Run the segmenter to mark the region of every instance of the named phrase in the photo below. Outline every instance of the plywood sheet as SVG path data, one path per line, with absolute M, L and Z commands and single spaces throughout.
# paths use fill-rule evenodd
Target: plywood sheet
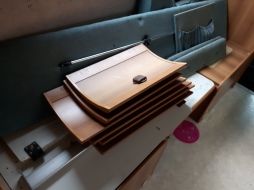
M 71 133 L 82 143 L 84 143 L 88 141 L 88 140 L 99 132 L 103 130 L 103 126 L 102 126 L 94 120 L 92 119 L 86 114 L 84 112 L 78 105 L 78 104 L 74 102 L 67 91 L 61 86 L 44 94 L 47 100 L 57 115 Z
M 155 110 L 159 110 L 166 105 L 167 105 L 170 103 L 175 105 L 184 99 L 182 99 L 182 96 L 188 92 L 187 88 L 183 88 L 185 89 L 180 89 L 175 92 L 175 93 L 156 103 L 148 109 L 146 110 L 142 113 L 143 117 L 140 115 L 134 118 L 136 121 L 137 122 L 142 119 L 149 116 L 149 114 L 153 113 Z M 114 137 L 114 135 L 118 135 L 127 130 L 131 127 L 130 126 L 135 126 L 134 122 L 129 122 L 129 126 L 128 127 L 128 122 L 126 126 L 123 130 L 121 127 L 119 127 L 114 130 L 112 130 L 105 135 L 104 135 L 102 139 L 101 138 L 99 144 L 105 144 L 106 141 L 106 143 L 110 140 L 104 140 L 106 139 Z
M 130 125 L 123 130 L 122 130 L 114 135 L 104 139 L 104 142 L 99 142 L 95 145 L 98 150 L 102 152 L 104 152 L 111 148 L 111 147 L 115 145 L 120 141 L 125 138 L 133 132 L 141 127 L 147 122 L 151 120 L 153 118 L 157 116 L 164 111 L 170 107 L 180 102 L 185 98 L 189 96 L 193 92 L 187 91 L 183 95 L 179 96 L 175 99 L 149 112 L 146 117 L 143 118 Z
M 165 97 L 170 97 L 168 96 L 173 95 L 179 90 L 186 89 L 185 86 L 190 84 L 190 82 L 184 82 L 181 88 L 175 87 L 174 89 L 170 89 L 161 95 L 157 98 L 152 100 L 141 109 L 137 110 L 123 118 L 119 119 L 110 125 L 106 126 L 101 125 L 84 112 L 80 107 L 71 97 L 64 87 L 60 87 L 44 94 L 51 106 L 60 119 L 74 136 L 82 143 L 84 143 L 90 140 L 94 137 L 100 135 L 103 131 L 107 130 L 111 127 L 116 128 L 114 127 L 119 127 L 126 126 L 126 123 L 134 121 L 138 117 L 143 117 L 148 108 L 152 109 L 152 105 L 157 105 L 159 101 L 163 101 Z
M 228 39 L 236 43 L 240 46 L 247 51 L 252 52 L 254 52 L 254 42 L 253 44 L 254 38 L 254 24 L 253 20 L 254 14 L 253 10 L 254 8 L 254 1 L 252 0 L 237 1 L 235 0 L 228 0 L 228 20 L 229 18 L 228 28 L 229 32 L 228 33 Z
M 101 62 L 116 62 L 117 64 L 107 69 L 87 77 L 86 73 L 84 76 L 81 72 L 72 73 L 72 77 L 68 76 L 66 77 L 73 86 L 77 92 L 81 95 L 84 101 L 87 101 L 105 112 L 109 112 L 115 109 L 134 97 L 151 87 L 170 75 L 178 71 L 184 67 L 187 63 L 173 62 L 169 61 L 161 58 L 154 54 L 147 48 L 142 44 L 123 52 Z M 147 81 L 141 84 L 133 84 L 133 78 L 138 75 L 143 75 L 147 77 Z M 79 78 L 81 80 L 73 80 L 73 78 Z M 78 77 L 73 76 L 78 75 Z
M 165 108 L 169 108 L 166 106 L 171 106 L 175 105 L 180 102 L 188 95 L 185 94 L 190 94 L 190 91 L 186 90 L 182 90 L 182 92 L 174 95 L 176 96 L 172 98 L 172 97 L 152 107 L 150 108 L 152 109 L 147 110 L 146 115 L 143 117 L 141 117 L 134 122 L 123 128 L 120 127 L 106 134 L 98 143 L 101 145 L 105 145 L 109 143 L 118 137 L 129 132 L 129 131 L 133 131 L 131 129 L 138 125 L 138 124 L 153 114 L 159 114 L 161 109 L 162 110 Z M 140 127 L 142 126 L 141 124 Z
M 232 48 L 232 52 L 223 59 L 212 65 L 201 70 L 200 73 L 201 74 L 206 77 L 213 81 L 218 85 L 220 86 L 221 85 L 235 73 L 242 65 L 246 64 L 246 60 L 250 57 L 250 53 L 244 50 L 236 44 L 232 42 L 228 42 L 228 46 Z
M 93 109 L 90 105 L 85 102 L 76 94 L 66 80 L 65 82 L 64 80 L 64 85 L 74 99 L 84 111 L 96 120 L 105 125 L 107 125 L 115 121 L 120 118 L 121 118 L 130 114 L 138 109 L 142 109 L 148 102 L 150 100 L 155 98 L 161 94 L 162 93 L 173 88 L 181 85 L 186 79 L 182 77 L 178 77 L 179 75 L 180 74 L 176 74 L 161 83 L 151 88 L 147 91 L 137 96 L 130 101 L 114 110 L 114 111 L 107 114 L 98 109 Z
M 157 109 L 159 107 L 165 103 L 165 101 L 172 100 L 180 95 L 184 94 L 186 92 L 184 91 L 189 91 L 189 89 L 194 87 L 194 85 L 190 83 L 192 82 L 187 81 L 180 87 L 176 87 L 167 91 L 153 100 L 149 101 L 149 103 L 144 106 L 141 110 L 138 110 L 129 115 L 119 122 L 112 125 L 107 126 L 103 131 L 94 138 L 92 140 L 93 144 L 99 142 L 105 137 L 110 134 L 115 132 L 116 131 L 118 132 L 128 127 L 133 126 L 140 120 L 143 118 L 149 117 L 149 115 L 152 111 Z M 173 105 L 180 103 L 178 102 Z

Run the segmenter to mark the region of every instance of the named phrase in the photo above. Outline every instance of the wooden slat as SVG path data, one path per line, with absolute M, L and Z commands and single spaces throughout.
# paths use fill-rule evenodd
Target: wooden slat
M 175 105 L 184 99 L 178 100 L 179 97 L 182 97 L 182 95 L 188 92 L 188 88 L 178 89 L 174 94 L 170 95 L 164 99 L 160 99 L 162 100 L 152 105 L 147 109 L 139 115 L 138 115 L 132 119 L 134 120 L 126 123 L 125 126 L 121 127 L 120 126 L 118 127 L 114 130 L 112 130 L 103 136 L 103 138 L 99 140 L 99 143 L 102 144 L 108 143 L 113 136 L 114 139 L 114 135 L 118 135 L 125 131 L 127 131 L 132 125 L 135 126 L 135 124 L 134 125 L 131 123 L 135 123 L 134 121 L 139 122 L 139 120 L 141 120 L 146 117 L 155 110 L 159 109 L 167 104 L 175 102 L 174 106 Z M 190 88 L 194 87 L 190 84 L 190 85 L 189 89 Z M 109 137 L 110 139 L 108 139 Z
M 246 62 L 249 58 L 251 54 L 250 53 L 245 51 L 236 44 L 232 42 L 228 42 L 229 47 L 231 47 L 233 51 L 232 52 L 231 54 L 230 54 L 220 61 L 212 65 L 201 70 L 200 73 L 201 74 L 206 77 L 210 79 L 214 82 L 219 86 L 221 85 L 233 75 L 242 65 L 246 64 Z
M 75 84 L 92 76 L 105 70 L 115 66 L 122 62 L 118 61 L 120 60 L 125 61 L 131 58 L 132 56 L 141 54 L 142 53 L 146 51 L 146 47 L 144 46 L 138 46 L 131 48 L 118 54 L 101 61 L 95 64 L 93 64 L 89 66 L 75 72 L 68 75 L 66 75 L 66 79 L 71 83 L 69 84 Z
M 71 98 L 69 94 L 64 87 L 60 87 L 56 89 L 45 93 L 47 99 L 53 109 L 60 119 L 73 135 L 82 143 L 84 143 L 90 140 L 97 135 L 101 134 L 105 130 L 104 126 L 100 124 L 93 119 L 85 113 L 75 101 Z M 125 124 L 126 120 L 130 120 L 133 114 L 139 114 L 143 110 L 137 110 L 128 115 L 120 120 L 120 118 L 107 127 L 108 128 L 110 127 L 121 126 Z M 158 97 L 144 107 L 143 108 L 147 107 L 148 105 L 152 104 L 158 100 Z M 186 86 L 190 82 L 184 82 Z M 167 93 L 171 92 L 168 89 Z M 175 89 L 179 89 L 176 86 Z M 166 95 L 162 95 L 161 98 Z
M 61 86 L 44 94 L 47 100 L 59 118 L 64 124 L 69 131 L 82 143 L 86 142 L 92 137 L 98 133 L 103 130 L 104 127 L 102 126 L 94 120 L 92 119 L 86 114 L 84 112 L 78 105 L 78 104 L 74 102 L 67 91 Z
M 136 130 L 143 126 L 146 122 L 148 122 L 153 118 L 157 116 L 164 111 L 170 107 L 180 102 L 185 98 L 192 94 L 191 90 L 190 92 L 189 90 L 188 92 L 180 97 L 178 97 L 179 99 L 178 101 L 176 100 L 167 104 L 166 104 L 159 108 L 150 112 L 146 117 L 141 120 L 137 121 L 137 122 L 132 124 L 132 125 L 128 130 L 122 131 L 111 139 L 107 143 L 102 145 L 103 144 L 97 143 L 95 146 L 100 152 L 104 152 L 108 150 L 113 146 L 123 139 L 125 138 Z
M 189 91 L 189 85 L 191 89 L 192 88 L 191 83 L 190 81 L 186 81 L 185 84 L 182 85 L 182 87 L 176 87 L 167 91 L 161 96 L 159 96 L 155 99 L 150 101 L 140 110 L 138 110 L 127 117 L 123 120 L 122 120 L 121 124 L 116 123 L 115 125 L 110 125 L 105 128 L 102 132 L 95 137 L 92 141 L 94 143 L 100 142 L 106 136 L 116 131 L 118 131 L 135 123 L 135 122 L 143 117 L 145 117 L 164 102 L 168 100 L 173 100 L 178 96 L 182 94 L 187 90 Z
M 109 68 L 95 74 L 91 75 L 84 71 L 85 75 L 81 72 L 71 75 L 73 77 L 67 76 L 67 78 L 74 88 L 82 97 L 84 101 L 87 101 L 99 109 L 103 110 L 105 112 L 109 112 L 115 109 L 129 100 L 134 97 L 156 84 L 170 75 L 171 75 L 184 67 L 187 63 L 172 62 L 161 58 L 154 54 L 147 48 L 142 44 L 135 47 L 125 51 L 124 53 L 129 52 L 127 56 L 121 56 L 124 54 L 118 54 L 109 58 L 103 61 L 107 62 L 114 61 L 115 65 Z M 147 77 L 147 81 L 143 83 L 138 85 L 133 83 L 133 78 L 138 75 L 143 75 Z M 74 75 L 78 75 L 77 77 Z
M 87 102 L 84 102 L 81 97 L 77 94 L 71 86 L 71 84 L 67 81 L 69 80 L 64 80 L 64 83 L 67 87 L 68 85 L 68 90 L 71 91 L 71 95 L 72 94 L 74 99 L 75 99 L 79 102 L 81 107 L 83 106 L 85 107 L 83 107 L 85 111 L 90 112 L 90 110 L 86 110 L 87 106 L 88 108 L 93 110 L 97 113 L 107 118 L 111 118 L 112 116 L 117 114 L 122 110 L 126 109 L 126 104 L 121 106 L 109 113 L 106 113 L 98 109 L 97 109 Z M 132 99 L 133 100 L 128 101 L 128 104 L 132 104 L 133 103 L 143 98 L 143 96 L 147 95 L 150 93 L 155 93 L 153 92 L 158 90 L 157 89 L 162 87 L 163 86 L 167 85 L 170 81 L 173 82 L 177 79 L 182 82 L 186 80 L 186 78 L 182 77 L 181 78 L 179 73 L 176 73 L 171 76 L 154 86 L 148 90 Z M 128 107 L 129 105 L 127 106 Z
M 208 97 L 203 100 L 197 109 L 195 109 L 191 116 L 198 121 L 202 117 L 202 113 L 209 111 L 215 104 L 219 99 L 222 96 L 238 81 L 254 57 L 254 19 L 253 21 L 254 13 L 254 1 L 252 0 L 236 1 L 238 0 L 228 0 L 228 40 L 227 44 L 232 48 L 233 52 L 222 60 L 209 67 L 202 69 L 199 73 L 212 80 L 212 81 L 216 83 L 216 87 L 215 92 L 212 92 Z
M 229 32 L 228 33 L 228 37 L 229 41 L 232 41 L 236 43 L 240 46 L 246 51 L 253 52 L 254 50 L 254 42 L 253 44 L 254 38 L 254 19 L 253 21 L 254 13 L 254 1 L 252 0 L 236 1 L 238 0 L 228 0 L 228 15 L 229 21 L 228 28 Z
M 170 90 L 170 88 L 173 88 L 179 85 L 187 79 L 181 77 L 179 78 L 170 78 L 159 86 L 157 88 L 157 85 L 145 92 L 141 94 L 125 104 L 121 106 L 109 114 L 106 114 L 97 109 L 94 109 L 85 102 L 81 100 L 79 96 L 73 91 L 69 84 L 65 81 L 64 80 L 64 84 L 66 88 L 72 96 L 74 100 L 76 100 L 80 107 L 88 114 L 96 120 L 103 124 L 103 125 L 107 125 L 119 119 L 127 116 L 138 109 L 142 109 L 147 103 L 149 99 L 150 100 L 154 98 L 167 90 Z M 175 75 L 175 77 L 179 76 L 180 75 Z

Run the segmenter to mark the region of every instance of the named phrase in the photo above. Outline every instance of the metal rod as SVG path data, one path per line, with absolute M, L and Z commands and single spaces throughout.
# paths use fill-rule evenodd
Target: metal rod
M 153 41 L 170 35 L 172 34 L 162 34 L 157 36 L 156 36 L 152 38 L 148 38 L 148 36 L 144 36 L 144 39 L 138 42 L 133 43 L 128 45 L 113 49 L 100 53 L 85 57 L 74 60 L 64 62 L 59 64 L 59 67 L 63 67 L 75 64 L 86 61 L 102 56 L 125 50 L 127 49 L 143 43 L 146 45 L 152 44 L 150 43 Z
M 133 47 L 142 43 L 143 43 L 143 41 L 139 41 L 141 42 L 138 42 L 124 46 L 110 50 L 100 53 L 96 54 L 86 57 L 85 57 L 71 61 L 71 64 L 74 64 L 89 60 L 98 57 L 112 53 L 127 49 Z

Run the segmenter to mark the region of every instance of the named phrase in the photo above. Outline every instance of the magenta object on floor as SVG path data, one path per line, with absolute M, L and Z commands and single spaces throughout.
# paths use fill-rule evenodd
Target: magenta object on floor
M 199 132 L 198 127 L 197 129 L 196 125 L 189 121 L 183 121 L 174 131 L 173 133 L 176 138 L 181 141 L 185 143 L 194 143 L 198 140 L 200 135 Z

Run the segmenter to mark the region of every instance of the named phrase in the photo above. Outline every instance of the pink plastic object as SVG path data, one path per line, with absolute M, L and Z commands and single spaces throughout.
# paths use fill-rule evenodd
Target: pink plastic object
M 187 121 L 183 121 L 174 131 L 173 133 L 176 138 L 181 141 L 185 143 L 190 143 L 188 144 L 194 143 L 198 140 L 200 135 L 199 132 L 198 127 L 197 129 L 196 125 L 191 122 Z

